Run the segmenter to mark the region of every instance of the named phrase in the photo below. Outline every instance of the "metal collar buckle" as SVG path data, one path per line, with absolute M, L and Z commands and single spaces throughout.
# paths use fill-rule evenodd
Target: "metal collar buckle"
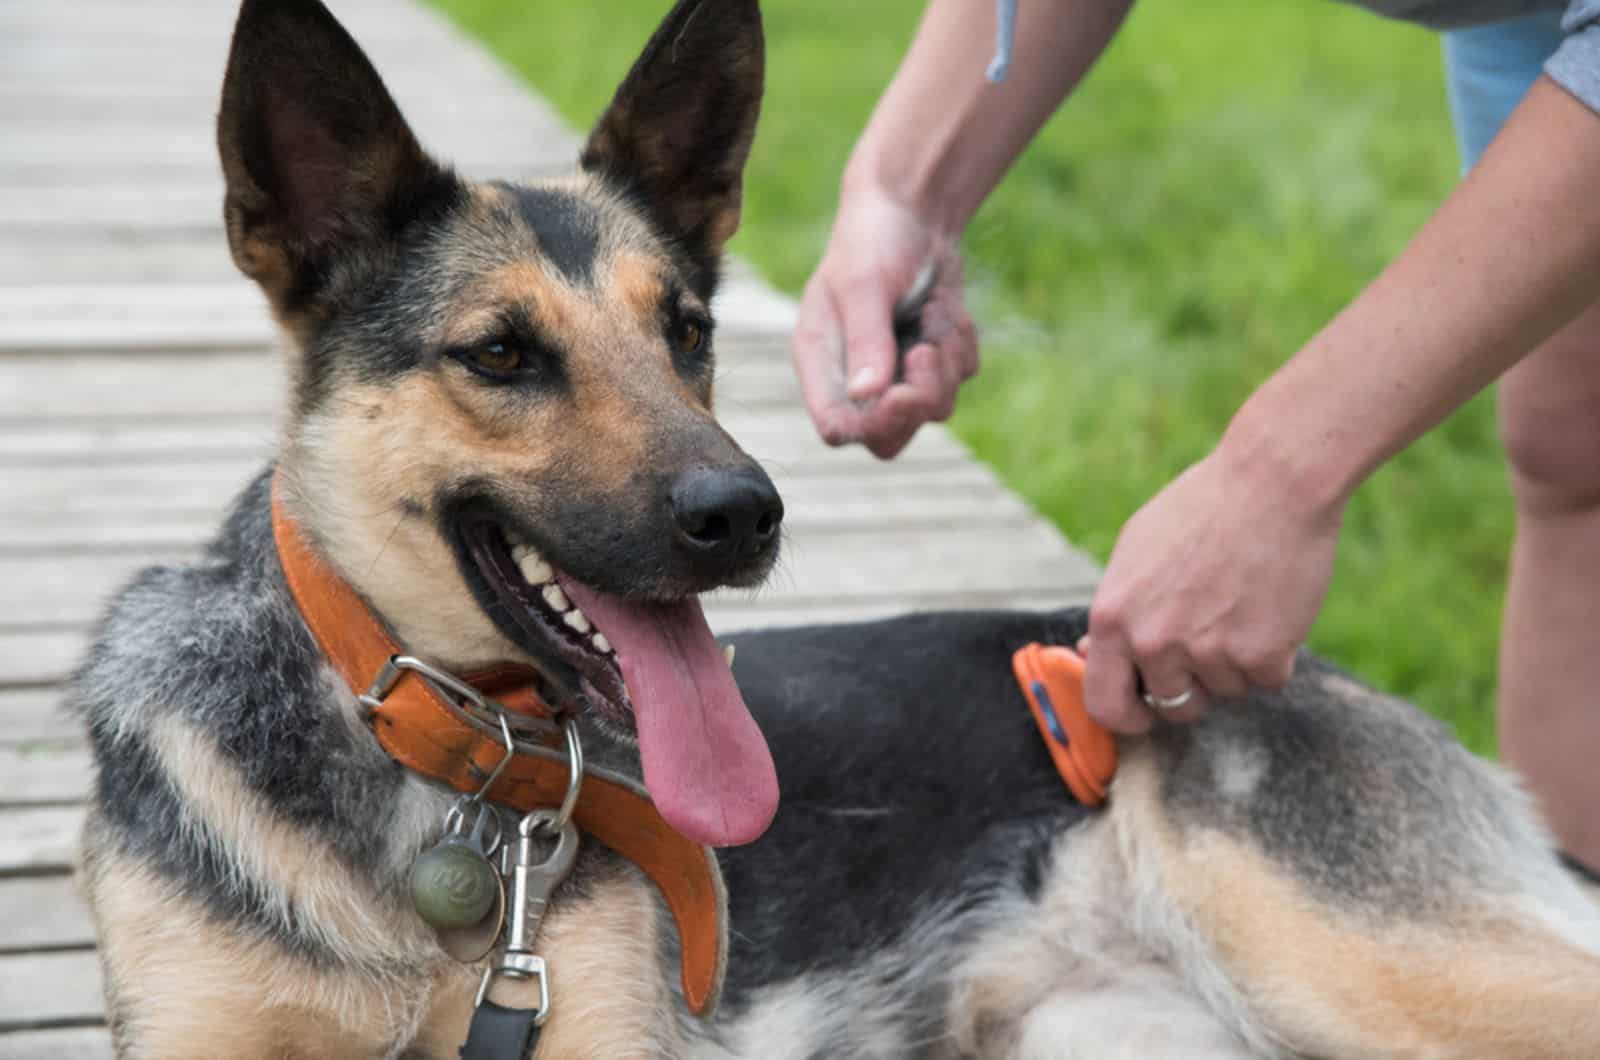
M 562 752 L 543 743 L 560 735 L 562 726 L 559 722 L 511 710 L 449 672 L 412 656 L 396 655 L 391 657 L 378 672 L 367 691 L 356 698 L 365 710 L 364 719 L 369 721 L 408 670 L 427 682 L 451 712 L 464 722 L 488 736 L 500 739 L 503 724 L 512 731 L 517 753 L 561 761 L 566 760 Z
M 568 786 L 558 813 L 558 828 L 570 820 L 581 786 L 584 767 L 583 749 L 572 714 L 564 712 L 554 721 L 512 711 L 450 672 L 410 655 L 393 655 L 379 671 L 366 692 L 357 697 L 365 712 L 364 719 L 369 721 L 408 671 L 430 684 L 446 707 L 464 723 L 504 744 L 506 752 L 475 797 L 481 799 L 514 756 L 519 754 L 559 762 L 569 767 Z M 551 747 L 547 742 L 558 736 L 564 737 L 565 748 Z

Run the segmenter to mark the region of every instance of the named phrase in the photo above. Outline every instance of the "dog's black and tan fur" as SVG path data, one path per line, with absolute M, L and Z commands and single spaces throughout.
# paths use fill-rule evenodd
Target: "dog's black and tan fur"
M 928 615 L 879 624 L 738 637 L 738 677 L 776 755 L 785 803 L 766 838 L 722 854 L 732 905 L 733 947 L 722 1011 L 706 1023 L 687 1016 L 677 993 L 671 922 L 638 871 L 590 848 L 540 933 L 556 996 L 540 1057 L 1406 1057 L 1600 1057 L 1600 917 L 1553 858 L 1547 837 L 1507 775 L 1467 754 L 1437 725 L 1308 657 L 1283 693 L 1220 706 L 1206 722 L 1128 741 L 1109 810 L 1091 815 L 1068 801 L 1011 682 L 1009 653 L 1026 640 L 1074 642 L 1084 615 Z M 291 341 L 292 404 L 278 462 L 292 506 L 324 558 L 356 586 L 410 651 L 460 671 L 501 659 L 532 659 L 567 694 L 575 675 L 486 593 L 462 554 L 462 519 L 490 514 L 531 537 L 562 570 L 611 593 L 662 598 L 761 579 L 777 545 L 713 559 L 683 550 L 664 514 L 663 485 L 696 468 L 771 488 L 712 418 L 708 311 L 722 245 L 734 230 L 763 71 L 755 0 L 686 0 L 675 7 L 590 138 L 574 177 L 531 187 L 470 184 L 424 155 L 362 53 L 316 0 L 246 0 L 219 116 L 228 232 L 237 264 L 263 287 Z M 83 851 L 119 1055 L 138 1058 L 453 1057 L 463 1039 L 478 971 L 449 962 L 409 906 L 404 882 L 415 854 L 435 838 L 451 794 L 400 769 L 379 748 L 294 610 L 272 542 L 266 474 L 247 488 L 199 563 L 146 571 L 119 596 L 75 685 L 100 771 Z M 627 769 L 633 752 L 603 715 L 588 727 L 602 758 Z

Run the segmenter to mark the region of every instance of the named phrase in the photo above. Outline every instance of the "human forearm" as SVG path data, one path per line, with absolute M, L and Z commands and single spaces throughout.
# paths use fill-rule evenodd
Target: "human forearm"
M 987 82 L 984 73 L 993 53 L 994 6 L 981 0 L 931 0 L 913 44 L 895 78 L 880 101 L 845 173 L 845 189 L 858 182 L 872 182 L 948 233 L 958 233 L 1030 139 L 1105 48 L 1133 0 L 1032 0 L 1020 4 L 1013 57 L 1008 80 L 996 86 Z
M 1247 402 L 1227 432 L 1219 454 L 1254 478 L 1267 477 L 1312 506 L 1335 507 L 1371 472 L 1508 368 L 1600 294 L 1600 197 L 1593 192 L 1600 175 L 1600 118 L 1554 84 L 1541 79 L 1471 174 L 1389 268 Z

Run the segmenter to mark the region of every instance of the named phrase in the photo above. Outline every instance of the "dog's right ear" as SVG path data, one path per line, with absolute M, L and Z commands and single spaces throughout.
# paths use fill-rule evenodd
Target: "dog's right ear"
M 738 226 L 742 199 L 742 173 L 751 148 L 763 90 L 765 57 L 762 23 L 758 0 L 678 0 L 656 31 L 592 131 L 579 159 L 584 169 L 599 174 L 632 195 L 666 237 L 686 253 L 695 270 L 697 292 L 708 299 L 716 282 L 721 249 Z
M 369 253 L 409 223 L 455 201 L 461 190 L 453 174 L 425 155 L 375 69 L 353 39 L 318 0 L 244 0 L 236 23 L 218 120 L 218 143 L 226 183 L 225 218 L 232 255 L 241 270 L 259 282 L 280 309 L 315 297 L 339 255 Z

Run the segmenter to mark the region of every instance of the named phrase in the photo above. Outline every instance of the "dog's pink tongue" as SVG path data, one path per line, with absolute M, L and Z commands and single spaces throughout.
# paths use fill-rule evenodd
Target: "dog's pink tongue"
M 727 846 L 750 842 L 764 833 L 776 810 L 779 795 L 775 769 L 766 742 L 742 697 L 696 597 L 672 604 L 634 603 L 563 579 L 569 595 L 610 642 L 617 655 L 636 718 L 645 784 L 662 816 L 683 835 L 709 846 Z

